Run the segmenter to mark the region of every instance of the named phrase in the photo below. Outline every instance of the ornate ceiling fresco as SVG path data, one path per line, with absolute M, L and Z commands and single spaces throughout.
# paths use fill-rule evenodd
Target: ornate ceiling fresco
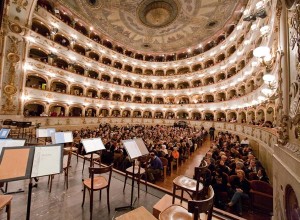
M 244 0 L 59 0 L 59 2 L 74 13 L 81 17 L 87 22 L 93 25 L 93 27 L 109 37 L 109 39 L 115 41 L 129 49 L 145 52 L 164 53 L 178 51 L 184 48 L 188 48 L 199 44 L 222 29 L 231 18 L 236 19 L 235 12 L 242 2 L 247 2 Z

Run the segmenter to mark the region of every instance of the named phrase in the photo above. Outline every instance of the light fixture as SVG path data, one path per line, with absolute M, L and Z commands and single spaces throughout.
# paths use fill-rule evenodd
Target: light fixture
M 270 72 L 274 62 L 275 58 L 276 57 L 272 57 L 270 48 L 266 46 L 261 46 L 254 49 L 253 54 L 259 60 L 260 64 L 266 68 L 266 72 Z
M 266 85 L 267 83 L 268 89 L 274 90 L 275 88 L 276 90 L 275 76 L 271 74 L 267 73 L 263 76 L 263 79 L 265 83 Z

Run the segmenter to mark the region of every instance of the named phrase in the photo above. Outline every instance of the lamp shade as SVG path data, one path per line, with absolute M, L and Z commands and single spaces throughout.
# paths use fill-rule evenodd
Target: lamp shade
M 273 82 L 275 80 L 275 76 L 270 74 L 266 74 L 263 76 L 263 80 L 266 82 Z
M 267 56 L 270 55 L 270 48 L 266 46 L 260 46 L 253 50 L 253 55 L 258 58 L 262 58 Z
M 263 90 L 262 88 L 262 93 L 267 96 L 270 96 L 272 94 L 272 90 L 268 88 L 264 88 Z
M 261 34 L 264 35 L 268 33 L 269 33 L 270 29 L 271 28 L 267 25 L 263 26 L 260 30 Z

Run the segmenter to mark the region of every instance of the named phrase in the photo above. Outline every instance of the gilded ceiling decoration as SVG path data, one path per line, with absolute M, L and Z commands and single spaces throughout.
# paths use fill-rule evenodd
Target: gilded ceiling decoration
M 145 52 L 163 53 L 176 51 L 198 45 L 216 33 L 224 27 L 230 18 L 234 17 L 234 12 L 239 5 L 246 0 L 105 0 L 59 0 L 60 3 L 82 18 L 87 22 L 114 41 L 118 42 L 122 45 L 129 49 Z

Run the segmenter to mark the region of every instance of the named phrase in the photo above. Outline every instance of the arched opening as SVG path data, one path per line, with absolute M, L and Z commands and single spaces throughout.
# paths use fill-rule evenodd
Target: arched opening
M 192 119 L 195 120 L 201 120 L 201 113 L 197 112 L 193 112 L 192 115 Z
M 128 80 L 124 80 L 124 85 L 130 87 L 132 86 L 132 81 Z
M 122 82 L 120 78 L 115 77 L 114 79 L 113 77 L 113 83 L 117 85 L 121 85 Z
M 122 64 L 119 62 L 115 61 L 113 67 L 117 69 L 122 69 Z
M 81 117 L 82 115 L 82 109 L 80 107 L 74 106 L 75 107 L 70 107 L 69 114 L 69 116 L 74 117 Z
M 179 53 L 177 56 L 178 61 L 179 60 L 188 58 L 188 53 L 186 52 L 182 52 L 184 53 Z
M 68 47 L 70 45 L 70 41 L 64 36 L 60 34 L 56 34 L 54 38 L 54 41 L 60 44 L 65 47 Z
M 177 74 L 185 74 L 190 72 L 189 67 L 183 67 L 177 70 Z
M 31 48 L 29 52 L 29 57 L 36 60 L 46 63 L 48 62 L 48 57 L 47 53 L 40 49 L 32 48 Z
M 55 58 L 53 61 L 53 66 L 55 66 L 62 69 L 67 70 L 68 68 L 68 62 L 61 58 Z
M 96 109 L 92 108 L 87 108 L 85 112 L 85 116 L 88 117 L 96 117 Z
M 105 82 L 110 82 L 111 79 L 109 75 L 103 74 L 102 73 L 101 80 Z
M 25 87 L 26 85 L 26 87 L 30 87 L 32 88 L 46 90 L 46 80 L 44 78 L 40 77 L 37 75 L 31 75 L 27 76 Z
M 101 43 L 101 39 L 96 33 L 92 32 L 91 34 L 90 32 L 90 39 L 91 39 L 98 43 Z
M 192 83 L 193 87 L 197 87 L 202 86 L 202 84 L 201 80 L 194 80 Z
M 130 117 L 131 113 L 130 114 L 130 110 L 123 110 L 122 115 L 122 117 Z
M 188 112 L 184 111 L 180 111 L 178 112 L 177 113 L 177 117 L 175 118 L 180 119 L 189 119 L 189 116 Z
M 190 103 L 189 98 L 190 97 L 185 96 L 183 97 L 179 97 L 178 102 L 178 104 L 189 104 Z
M 70 93 L 71 95 L 82 96 L 83 96 L 83 88 L 79 86 L 75 85 L 73 86 L 71 86 Z
M 43 35 L 43 36 L 48 38 L 49 40 L 50 36 L 50 31 L 48 27 L 42 22 L 40 21 L 34 20 L 32 21 L 32 25 L 31 29 L 37 33 Z
M 164 87 L 164 85 L 160 83 L 159 83 L 157 84 L 156 85 L 156 89 L 163 89 Z
M 210 112 L 205 112 L 204 115 L 204 120 L 211 121 L 215 120 L 214 119 L 214 115 Z
M 120 117 L 121 115 L 121 113 L 119 109 L 113 109 L 111 113 L 111 116 L 114 117 Z
M 150 111 L 146 111 L 148 110 L 144 111 L 143 116 L 143 118 L 152 118 L 152 112 Z
M 60 116 L 64 116 L 65 114 L 65 107 L 63 105 L 57 104 L 56 105 L 52 105 L 49 109 L 49 116 L 53 117 Z
M 197 71 L 202 69 L 202 68 L 201 64 L 197 64 L 193 66 L 192 69 L 193 71 Z
M 67 88 L 67 84 L 64 83 L 59 81 L 54 81 L 51 83 L 50 90 L 54 92 L 66 93 Z
M 140 68 L 135 68 L 134 72 L 137 74 L 142 74 L 143 72 L 144 71 Z
M 85 48 L 82 46 L 78 44 L 74 44 L 73 49 L 74 51 L 84 56 L 85 56 Z
M 142 115 L 142 114 L 140 110 L 136 110 L 134 111 L 133 112 L 133 117 L 141 117 Z
M 175 85 L 172 83 L 168 83 L 166 86 L 166 88 L 172 90 L 170 89 L 175 89 Z
M 124 94 L 123 101 L 127 102 L 131 102 L 132 101 L 132 97 L 131 96 L 126 94 L 125 96 Z
M 217 121 L 226 122 L 226 116 L 225 112 L 217 112 L 216 117 L 217 117 Z
M 145 97 L 145 103 L 149 104 L 153 103 L 152 97 Z
M 246 114 L 243 110 L 242 112 L 239 112 L 238 123 L 246 123 Z
M 108 47 L 106 48 L 112 49 L 113 47 L 112 43 L 111 42 L 107 40 L 103 40 L 103 46 Z
M 142 83 L 140 82 L 135 82 L 134 85 L 136 88 L 142 88 Z
M 29 103 L 24 106 L 24 115 L 26 111 L 26 115 L 23 116 L 40 116 L 43 112 L 44 114 L 44 106 L 40 104 L 34 103 Z
M 128 72 L 132 72 L 133 70 L 132 66 L 128 65 L 125 65 L 124 70 Z
M 53 13 L 54 10 L 53 9 L 52 5 L 46 0 L 38 0 L 37 4 L 42 7 L 46 9 L 48 12 Z
M 153 89 L 153 87 L 152 83 L 145 83 L 144 88 L 147 89 Z
M 109 115 L 109 110 L 104 108 L 105 109 L 100 109 L 99 116 L 100 117 L 108 117 Z
M 164 76 L 164 71 L 162 70 L 156 70 L 155 73 L 156 76 Z
M 121 95 L 117 93 L 116 93 L 112 95 L 112 100 L 117 101 L 121 101 Z
M 163 112 L 159 111 L 158 111 L 154 113 L 154 118 L 163 118 Z
M 143 102 L 142 101 L 142 100 L 141 96 L 134 96 L 134 102 L 139 103 Z
M 167 119 L 174 119 L 175 117 L 175 113 L 170 111 L 167 111 L 165 117 Z
M 99 61 L 100 56 L 95 52 L 92 51 L 88 53 L 88 56 L 92 59 L 98 61 Z
M 231 112 L 229 113 L 228 114 L 228 121 L 231 122 L 237 122 L 237 116 L 236 112 Z
M 89 70 L 88 73 L 88 77 L 95 79 L 97 79 L 99 74 L 95 71 L 93 70 Z
M 205 95 L 203 101 L 207 103 L 212 102 L 214 102 L 214 96 L 210 94 L 206 94 L 208 95 Z
M 156 97 L 154 103 L 157 104 L 164 104 L 164 101 L 162 97 Z
M 256 124 L 255 121 L 255 115 L 254 111 L 248 111 L 247 114 L 248 118 L 247 116 L 247 122 L 250 124 L 255 125 Z
M 104 91 L 103 90 L 100 94 L 100 98 L 102 99 L 109 100 L 110 98 L 110 94 L 108 92 Z
M 218 93 L 216 96 L 216 101 L 225 101 L 226 100 L 226 96 L 224 92 L 220 92 L 222 93 Z
M 297 196 L 291 185 L 288 184 L 286 187 L 285 192 L 285 204 L 286 216 L 288 220 L 298 219 L 297 218 L 297 214 L 299 218 L 299 210 L 300 210 L 298 201 Z
M 88 89 L 87 92 L 87 97 L 94 98 L 98 98 L 97 91 L 98 90 L 92 89 Z
M 86 36 L 88 35 L 88 31 L 87 30 L 82 24 L 77 22 L 78 23 L 75 23 L 74 29 Z
M 119 53 L 123 54 L 123 50 L 124 52 L 123 48 L 117 45 L 116 47 L 115 45 L 115 51 Z
M 176 59 L 176 55 L 174 54 L 170 54 L 172 55 L 167 55 L 166 57 L 166 61 L 175 61 Z
M 187 82 L 181 82 L 179 83 L 178 84 L 178 89 L 184 89 L 189 88 L 189 83 Z
M 102 59 L 102 63 L 106 65 L 110 66 L 112 62 L 109 58 L 103 57 Z
M 83 67 L 77 64 L 74 64 L 70 66 L 73 66 L 74 73 L 81 75 L 84 75 L 84 71 L 85 71 Z
M 166 71 L 166 75 L 168 76 L 173 75 L 175 75 L 175 70 L 174 69 L 170 69 Z
M 153 75 L 153 70 L 151 69 L 146 69 L 144 72 L 145 75 Z

